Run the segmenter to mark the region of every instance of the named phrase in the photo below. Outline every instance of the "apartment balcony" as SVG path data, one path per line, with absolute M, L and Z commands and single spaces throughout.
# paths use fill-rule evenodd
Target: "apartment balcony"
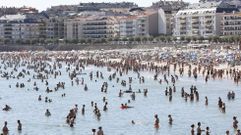
M 212 30 L 213 28 L 213 26 L 205 26 L 206 29 Z
M 212 34 L 213 32 L 209 30 L 209 31 L 204 32 L 207 34 Z
M 181 26 L 180 29 L 185 29 L 186 31 L 187 27 L 185 26 Z
M 177 18 L 180 20 L 186 20 L 186 17 L 179 17 L 181 18 Z
M 199 25 L 201 23 L 197 22 L 192 22 L 192 25 Z
M 10 28 L 6 28 L 3 30 L 8 31 L 12 31 L 14 29 Z
M 180 30 L 180 33 L 186 33 L 188 31 L 186 30 Z
M 99 35 L 106 34 L 110 34 L 107 32 L 83 32 L 83 34 L 94 35 Z
M 205 16 L 205 19 L 213 19 L 213 16 Z
M 193 22 L 198 21 L 199 21 L 199 18 L 197 17 L 193 18 L 192 19 Z
M 12 32 L 4 32 L 4 35 L 12 35 Z
M 98 30 L 107 29 L 107 27 L 86 27 L 88 28 L 83 28 L 83 30 Z
M 187 24 L 187 21 L 179 21 L 180 24 L 185 25 Z
M 195 29 L 199 29 L 200 27 L 200 25 L 198 24 L 192 25 L 192 28 Z
M 107 25 L 109 23 L 105 22 L 90 22 L 88 23 L 84 24 L 86 25 Z
M 212 20 L 208 20 L 208 22 L 206 19 L 205 24 L 212 24 L 214 22 Z
M 186 32 L 180 32 L 180 35 L 186 35 L 188 33 Z

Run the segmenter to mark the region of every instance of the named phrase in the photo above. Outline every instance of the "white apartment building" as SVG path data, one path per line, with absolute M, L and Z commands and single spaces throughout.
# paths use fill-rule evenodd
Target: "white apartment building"
M 173 34 L 178 37 L 185 36 L 203 37 L 216 36 L 222 35 L 221 31 L 221 27 L 222 15 L 225 13 L 229 13 L 235 11 L 239 10 L 238 9 L 224 2 L 208 2 L 206 3 L 202 3 L 194 4 L 189 7 L 186 9 L 178 11 L 176 15 L 175 16 L 175 26 Z
M 83 25 L 85 22 L 84 18 L 77 18 L 73 19 L 69 19 L 65 20 L 64 25 L 65 29 L 64 32 L 65 30 L 65 34 L 64 38 L 67 40 L 78 40 L 82 38 L 83 38 Z
M 146 16 L 131 16 L 120 20 L 120 37 L 130 37 L 145 36 L 149 36 L 149 26 L 148 17 Z
M 238 13 L 235 12 L 231 13 L 223 14 L 222 19 L 221 27 L 222 26 L 221 32 L 223 36 L 237 35 L 241 35 L 241 14 L 239 11 Z
M 216 13 L 216 8 L 214 7 L 215 8 L 197 9 L 190 9 L 182 10 L 177 13 L 175 17 L 175 24 L 174 35 L 179 37 L 184 36 L 198 36 L 207 37 L 215 35 L 220 35 L 220 30 L 219 26 L 221 17 L 220 16 L 220 15 Z
M 115 26 L 117 22 L 117 20 L 113 17 L 104 16 L 102 17 L 93 17 L 87 18 L 85 24 L 83 26 L 83 32 L 84 38 L 99 39 L 103 39 L 112 38 L 118 35 L 115 30 Z
M 118 23 L 115 17 L 107 17 L 109 16 L 104 17 L 91 16 L 87 17 L 78 17 L 73 19 L 69 19 L 65 21 L 65 39 L 70 40 L 90 39 L 105 39 L 112 38 L 118 36 L 118 29 L 116 29 Z
M 33 22 L 29 21 L 25 15 L 21 15 L 20 14 L 16 15 L 10 15 L 2 16 L 0 19 L 0 39 L 5 42 L 9 43 L 22 42 L 36 40 L 38 39 L 40 34 L 39 27 L 40 24 L 36 22 Z

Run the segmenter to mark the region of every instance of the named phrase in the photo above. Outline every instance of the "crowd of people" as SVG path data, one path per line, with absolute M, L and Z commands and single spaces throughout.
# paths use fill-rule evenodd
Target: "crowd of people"
M 217 69 L 213 64 L 206 65 L 189 62 L 179 60 L 181 59 L 170 58 L 163 60 L 156 54 L 127 53 L 124 55 L 117 51 L 101 53 L 90 53 L 90 52 L 80 55 L 79 52 L 58 52 L 38 53 L 24 52 L 4 53 L 0 53 L 1 63 L 0 70 L 1 78 L 11 81 L 12 79 L 16 79 L 17 81 L 15 88 L 26 88 L 30 82 L 34 82 L 33 90 L 39 91 L 39 85 L 44 85 L 46 88 L 45 93 L 54 93 L 58 91 L 62 92 L 61 97 L 64 98 L 67 94 L 63 90 L 65 90 L 66 81 L 71 81 L 71 85 L 82 85 L 84 91 L 89 92 L 88 81 L 97 82 L 99 79 L 108 78 L 108 81 L 105 81 L 100 88 L 100 92 L 108 94 L 111 80 L 124 86 L 129 88 L 126 90 L 119 90 L 118 97 L 121 98 L 125 95 L 129 95 L 130 97 L 127 102 L 120 105 L 121 110 L 123 110 L 134 108 L 134 106 L 128 105 L 136 100 L 137 94 L 142 93 L 144 97 L 149 98 L 147 94 L 151 91 L 147 88 L 136 90 L 135 92 L 133 84 L 133 77 L 127 75 L 129 72 L 134 72 L 138 77 L 139 84 L 145 83 L 145 77 L 139 73 L 143 71 L 148 72 L 154 72 L 153 81 L 157 82 L 161 85 L 166 85 L 166 89 L 163 91 L 168 98 L 169 102 L 173 102 L 173 95 L 178 92 L 176 84 L 182 76 L 187 76 L 191 79 L 196 79 L 201 76 L 205 78 L 204 80 L 207 84 L 212 79 L 221 79 L 228 78 L 238 85 L 241 81 L 241 70 L 235 68 L 225 69 Z M 200 94 L 198 87 L 190 84 L 189 90 L 182 87 L 179 95 L 187 102 L 199 102 Z M 85 115 L 86 104 L 83 104 L 80 110 L 77 103 L 73 108 L 69 110 L 65 123 L 74 129 L 78 115 Z M 97 102 L 91 101 L 91 108 L 95 117 L 99 122 L 101 119 L 102 113 L 108 111 L 108 98 L 103 95 L 103 107 Z M 96 67 L 106 67 L 108 71 L 113 71 L 112 74 L 107 76 L 103 73 L 99 71 L 92 71 L 88 74 L 89 80 L 80 77 L 77 75 L 83 75 L 85 70 L 89 65 L 93 65 Z M 210 135 L 211 131 L 210 127 L 202 128 L 199 121 L 196 126 L 192 123 L 190 133 L 192 135 L 202 135 L 200 134 Z M 226 113 L 226 105 L 220 96 L 217 102 L 218 102 L 218 107 L 222 113 Z M 235 115 L 233 118 L 233 126 L 236 135 L 241 135 L 238 124 L 238 119 Z M 37 99 L 40 103 L 44 98 L 44 102 L 48 103 L 52 103 L 53 101 L 51 97 L 39 95 Z M 158 114 L 154 114 L 154 128 L 158 129 L 161 128 L 160 121 Z M 93 135 L 104 135 L 104 132 L 101 126 L 97 129 L 90 129 Z M 2 135 L 9 135 L 9 130 L 7 126 L 8 122 L 6 120 L 2 129 Z M 58 80 L 58 78 L 64 74 L 62 68 L 65 68 L 69 80 Z M 175 118 L 173 118 L 172 114 L 168 114 L 168 124 L 172 126 L 175 122 Z M 235 91 L 230 91 L 227 95 L 228 100 L 235 100 Z M 54 88 L 49 88 L 50 78 L 58 81 Z M 22 131 L 22 124 L 20 120 L 17 120 L 17 130 Z M 51 108 L 47 108 L 45 114 L 46 117 L 50 117 L 54 114 L 50 113 Z M 11 112 L 11 107 L 6 104 L 2 111 L 6 111 Z M 22 78 L 29 78 L 27 82 L 18 81 Z M 208 106 L 208 94 L 205 98 L 205 105 Z M 121 77 L 126 75 L 128 79 L 122 81 Z M 225 133 L 226 135 L 230 135 L 230 131 L 228 129 Z M 36 82 L 35 79 L 41 80 L 41 84 Z M 15 85 L 9 85 L 9 88 L 13 89 Z M 130 122 L 135 125 L 135 119 Z

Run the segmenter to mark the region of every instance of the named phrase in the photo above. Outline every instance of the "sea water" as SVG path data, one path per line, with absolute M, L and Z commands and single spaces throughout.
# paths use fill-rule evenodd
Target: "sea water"
M 204 130 L 208 125 L 212 135 L 223 135 L 227 129 L 234 133 L 232 126 L 232 117 L 237 116 L 238 120 L 241 120 L 241 87 L 233 82 L 230 78 L 220 79 L 215 80 L 211 79 L 206 83 L 200 74 L 196 80 L 192 77 L 190 78 L 185 75 L 177 80 L 176 85 L 177 92 L 173 94 L 172 102 L 169 102 L 168 97 L 165 96 L 165 89 L 168 85 L 164 82 L 161 84 L 153 79 L 154 72 L 145 71 L 141 71 L 140 75 L 145 77 L 145 83 L 139 85 L 139 80 L 136 73 L 129 71 L 128 74 L 121 77 L 117 74 L 120 80 L 127 80 L 127 87 L 123 87 L 120 83 L 116 83 L 116 79 L 109 81 L 107 77 L 115 71 L 113 70 L 109 72 L 106 67 L 96 67 L 89 64 L 83 72 L 87 74 L 78 75 L 78 78 L 84 78 L 89 90 L 84 92 L 84 85 L 72 85 L 65 68 L 60 69 L 63 74 L 55 79 L 52 77 L 48 79 L 50 89 L 54 88 L 58 82 L 65 82 L 65 90 L 61 89 L 56 92 L 50 93 L 45 93 L 46 87 L 40 80 L 35 79 L 31 79 L 31 83 L 26 81 L 32 76 L 26 76 L 25 78 L 15 79 L 11 78 L 7 80 L 4 78 L 0 78 L 0 107 L 4 107 L 6 103 L 13 108 L 8 112 L 0 111 L 0 121 L 3 127 L 4 121 L 8 121 L 8 127 L 11 135 L 91 135 L 91 129 L 102 126 L 106 135 L 190 135 L 191 124 L 196 124 L 200 121 Z M 120 105 L 127 102 L 130 98 L 130 94 L 125 93 L 122 98 L 118 97 L 119 90 L 129 90 L 128 77 L 133 77 L 132 87 L 133 91 L 148 89 L 147 97 L 144 97 L 143 93 L 136 93 L 136 100 L 128 104 L 134 108 L 123 110 L 120 109 Z M 66 117 L 68 114 L 69 110 L 73 108 L 77 103 L 80 111 L 84 103 L 86 106 L 86 111 L 84 116 L 79 110 L 74 128 L 70 128 L 66 123 Z M 186 101 L 181 97 L 181 88 L 184 87 L 189 94 L 191 85 L 195 85 L 199 92 L 200 98 L 199 102 L 193 101 L 194 102 Z M 91 105 L 91 101 L 97 102 L 98 106 L 101 111 L 101 121 L 97 120 L 94 114 Z M 103 72 L 104 79 L 93 77 L 93 81 L 90 80 L 88 74 L 93 70 L 94 76 L 96 71 Z M 218 107 L 218 96 L 226 103 L 226 113 L 222 113 Z M 160 127 L 157 131 L 154 127 L 154 115 L 159 114 L 160 123 Z M 236 93 L 236 99 L 228 102 L 227 93 L 232 90 Z M 104 96 L 108 99 L 108 111 L 103 113 L 102 109 L 104 105 L 102 100 Z M 108 82 L 108 89 L 107 93 L 102 93 L 100 88 L 103 82 Z M 17 120 L 21 120 L 24 128 L 20 134 L 17 130 Z M 15 88 L 16 82 L 25 83 L 25 88 Z M 174 120 L 172 127 L 168 123 L 168 115 L 171 114 Z M 44 99 L 45 95 L 54 101 L 51 103 L 45 103 Z M 49 117 L 44 116 L 46 109 L 49 109 L 52 115 Z M 34 80 L 37 84 L 39 91 L 33 90 Z M 209 100 L 209 105 L 205 107 L 205 95 Z M 38 95 L 42 95 L 42 101 L 38 101 Z M 132 125 L 130 120 L 134 120 L 136 124 Z M 159 75 L 158 78 L 163 80 L 163 75 Z M 61 97 L 62 93 L 66 93 L 66 97 Z M 30 70 L 31 75 L 34 72 Z M 11 71 L 10 67 L 8 70 Z

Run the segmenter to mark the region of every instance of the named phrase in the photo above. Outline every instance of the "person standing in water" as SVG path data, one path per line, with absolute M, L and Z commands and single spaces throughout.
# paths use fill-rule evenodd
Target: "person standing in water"
M 206 131 L 201 129 L 201 124 L 202 123 L 198 122 L 197 133 L 197 135 L 201 135 L 203 131 Z
M 173 121 L 172 116 L 170 115 L 168 115 L 169 121 L 169 125 L 172 125 Z
M 17 120 L 18 125 L 17 129 L 19 130 L 17 131 L 22 131 L 22 122 L 21 124 L 20 120 Z
M 230 133 L 228 129 L 225 133 L 225 135 L 230 135 Z
M 153 117 L 155 117 L 155 121 L 154 126 L 155 128 L 159 128 L 159 119 L 157 114 Z
M 100 128 L 99 126 L 99 130 L 97 131 L 97 135 L 104 135 L 104 133 L 101 126 Z
M 238 128 L 238 121 L 236 116 L 234 116 L 233 119 L 233 128 L 236 129 Z
M 241 135 L 240 129 L 238 129 L 236 135 Z
M 195 128 L 194 130 L 195 125 L 193 123 L 191 126 L 191 135 L 194 135 L 195 133 Z
M 3 135 L 8 135 L 9 131 L 7 125 L 7 121 L 4 122 L 4 127 L 2 129 Z

